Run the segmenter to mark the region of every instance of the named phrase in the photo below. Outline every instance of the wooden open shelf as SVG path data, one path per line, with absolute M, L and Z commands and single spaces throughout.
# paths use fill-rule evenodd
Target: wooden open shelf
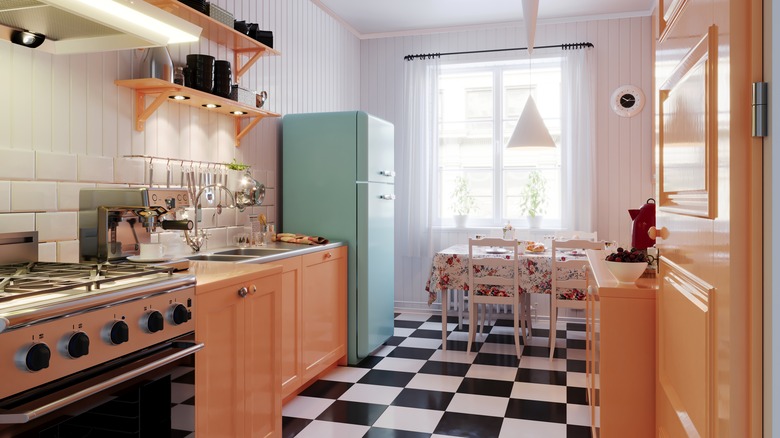
M 280 117 L 280 114 L 263 110 L 225 98 L 155 78 L 147 78 L 143 79 L 115 80 L 116 85 L 135 90 L 135 130 L 143 131 L 146 120 L 166 101 L 182 104 L 230 116 L 235 118 L 235 147 L 240 146 L 240 140 L 265 117 Z M 146 96 L 155 96 L 154 100 L 147 106 L 146 102 Z M 190 98 L 185 100 L 176 100 L 171 96 L 184 96 Z M 249 120 L 248 125 L 241 129 L 242 118 Z M 213 108 L 204 107 L 208 104 L 220 105 Z M 244 114 L 234 114 L 237 110 Z
M 238 83 L 241 76 L 264 55 L 279 55 L 281 53 L 253 39 L 246 35 L 236 31 L 232 28 L 175 0 L 147 0 L 147 2 L 175 15 L 202 28 L 203 30 L 201 36 L 224 46 L 233 51 L 234 55 L 233 66 L 234 82 Z M 248 61 L 242 65 L 242 55 L 250 57 Z

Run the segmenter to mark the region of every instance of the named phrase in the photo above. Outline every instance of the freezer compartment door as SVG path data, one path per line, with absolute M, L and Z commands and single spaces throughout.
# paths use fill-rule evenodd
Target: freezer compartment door
M 385 183 L 394 183 L 395 179 L 394 154 L 394 125 L 388 122 L 363 112 L 357 112 L 357 155 L 358 159 L 357 180 L 362 181 Z
M 357 314 L 356 336 L 357 342 L 357 354 L 359 358 L 365 357 L 378 348 L 394 333 L 393 321 L 394 315 L 394 249 L 393 228 L 394 206 L 394 186 L 387 184 L 364 183 L 358 185 L 358 209 L 357 288 L 356 294 Z

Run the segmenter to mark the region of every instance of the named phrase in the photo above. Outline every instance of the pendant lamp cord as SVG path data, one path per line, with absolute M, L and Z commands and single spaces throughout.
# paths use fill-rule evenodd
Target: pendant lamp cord
M 528 47 L 519 47 L 515 48 L 491 49 L 486 50 L 466 51 L 439 53 L 417 54 L 404 56 L 405 60 L 409 61 L 417 59 L 430 59 L 437 58 L 444 56 L 468 54 L 489 53 L 511 51 L 528 50 Z M 534 46 L 533 50 L 540 49 L 558 48 L 564 50 L 572 50 L 595 47 L 591 42 L 582 42 L 580 43 L 573 43 L 539 46 Z

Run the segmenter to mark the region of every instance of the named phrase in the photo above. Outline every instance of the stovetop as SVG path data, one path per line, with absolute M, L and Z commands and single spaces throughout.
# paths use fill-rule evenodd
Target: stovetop
M 174 274 L 173 269 L 151 265 L 130 263 L 74 263 L 26 262 L 13 264 L 0 265 L 0 333 L 5 326 L 28 322 L 44 317 L 50 317 L 57 313 L 73 312 L 142 295 L 150 289 L 172 288 L 195 283 L 192 275 Z

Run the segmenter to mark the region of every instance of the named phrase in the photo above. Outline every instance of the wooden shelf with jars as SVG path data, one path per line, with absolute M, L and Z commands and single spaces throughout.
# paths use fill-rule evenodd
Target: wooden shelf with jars
M 235 117 L 235 147 L 240 146 L 241 139 L 265 117 L 280 117 L 280 114 L 263 110 L 222 97 L 156 78 L 146 78 L 142 79 L 116 80 L 116 85 L 135 90 L 135 130 L 144 131 L 145 122 L 166 100 Z M 146 102 L 147 95 L 155 98 L 148 106 Z M 242 128 L 242 120 L 249 120 L 248 124 Z
M 202 37 L 220 44 L 233 51 L 234 82 L 238 83 L 241 76 L 264 55 L 280 55 L 279 51 L 273 49 L 234 29 L 175 0 L 146 0 L 151 4 L 156 6 L 202 28 Z M 242 65 L 242 56 L 249 56 L 248 61 Z

